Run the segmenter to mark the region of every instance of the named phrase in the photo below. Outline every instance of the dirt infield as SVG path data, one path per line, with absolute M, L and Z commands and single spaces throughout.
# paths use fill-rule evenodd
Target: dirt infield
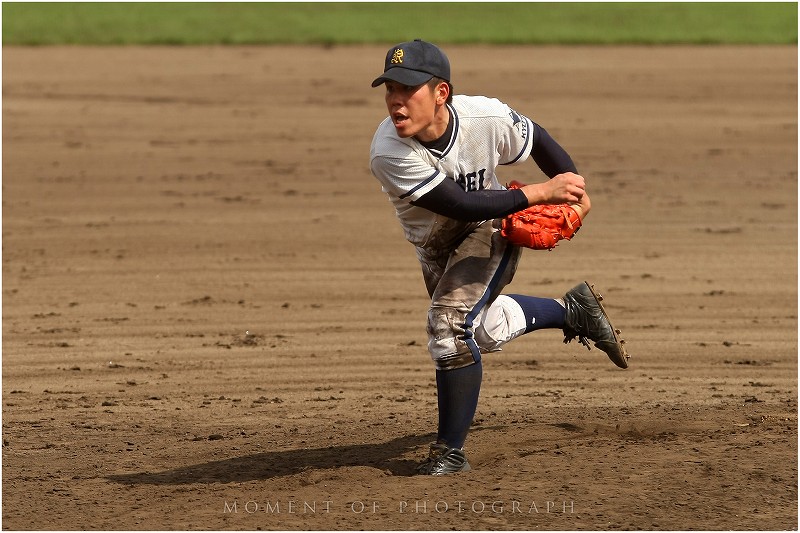
M 474 471 L 442 479 L 410 476 L 435 432 L 435 385 L 424 332 L 427 299 L 416 259 L 368 166 L 369 142 L 385 111 L 380 90 L 368 86 L 382 62 L 384 47 L 282 48 L 3 48 L 3 529 L 556 530 L 611 529 L 797 529 L 797 47 L 510 48 L 450 47 L 456 92 L 497 96 L 543 125 L 569 150 L 587 181 L 594 207 L 578 237 L 550 252 L 526 252 L 511 290 L 556 298 L 583 278 L 596 284 L 633 354 L 629 370 L 617 370 L 600 351 L 563 343 L 558 331 L 536 332 L 485 358 L 482 396 L 467 448 Z M 544 179 L 531 162 L 501 175 L 529 181 Z

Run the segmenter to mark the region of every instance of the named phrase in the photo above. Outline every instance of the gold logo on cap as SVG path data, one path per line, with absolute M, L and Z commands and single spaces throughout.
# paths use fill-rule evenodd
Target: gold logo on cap
M 394 52 L 392 58 L 390 62 L 393 64 L 402 64 L 403 62 L 403 58 L 404 54 L 403 50 L 398 48 Z

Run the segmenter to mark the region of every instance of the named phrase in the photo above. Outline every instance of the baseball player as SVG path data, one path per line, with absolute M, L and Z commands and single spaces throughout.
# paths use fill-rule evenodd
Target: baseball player
M 428 459 L 416 469 L 419 474 L 440 475 L 470 470 L 463 447 L 477 407 L 482 377 L 482 353 L 492 352 L 518 336 L 540 329 L 562 329 L 567 343 L 576 337 L 589 348 L 589 339 L 619 367 L 627 368 L 628 354 L 591 285 L 583 281 L 559 299 L 500 293 L 515 273 L 522 249 L 502 237 L 501 218 L 538 204 L 569 204 L 584 218 L 592 207 L 584 183 L 568 153 L 539 125 L 498 100 L 481 96 L 453 95 L 449 60 L 438 47 L 421 39 L 392 46 L 385 57 L 384 72 L 372 82 L 372 87 L 385 86 L 385 99 L 389 116 L 378 126 L 370 148 L 370 167 L 393 205 L 408 241 L 415 246 L 431 302 L 427 318 L 428 349 L 435 365 L 439 415 L 437 441 L 431 445 Z M 500 184 L 496 168 L 521 164 L 530 157 L 550 180 L 509 189 Z

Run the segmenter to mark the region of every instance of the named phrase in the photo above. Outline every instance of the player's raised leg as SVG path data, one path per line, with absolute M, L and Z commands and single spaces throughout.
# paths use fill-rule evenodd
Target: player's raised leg
M 596 347 L 606 353 L 611 361 L 620 368 L 627 368 L 629 356 L 617 329 L 613 327 L 601 302 L 602 298 L 588 282 L 582 282 L 568 292 L 560 299 L 543 298 L 516 294 L 500 295 L 484 312 L 480 318 L 480 323 L 476 330 L 476 339 L 483 352 L 494 351 L 516 337 L 536 330 L 557 328 L 563 330 L 566 344 L 577 337 L 581 343 L 590 348 L 589 341 L 593 341 Z

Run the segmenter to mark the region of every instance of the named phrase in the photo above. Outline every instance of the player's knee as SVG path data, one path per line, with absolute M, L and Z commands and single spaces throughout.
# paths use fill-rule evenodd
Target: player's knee
M 432 307 L 428 313 L 427 331 L 428 335 L 428 345 L 432 356 L 435 360 L 439 354 L 449 352 L 454 346 L 454 342 L 457 336 L 463 333 L 464 330 L 463 325 L 464 321 L 463 314 L 456 311 L 455 309 L 447 307 Z
M 486 351 L 498 350 L 501 346 L 525 332 L 526 322 L 524 314 L 521 308 L 514 300 L 507 296 L 501 295 L 485 311 L 480 318 L 480 323 L 475 330 L 475 339 L 479 346 Z
M 474 362 L 472 351 L 466 342 L 466 338 L 472 338 L 472 332 L 465 329 L 465 318 L 463 313 L 453 308 L 436 306 L 429 310 L 427 327 L 428 337 L 428 349 L 432 359 L 437 368 L 449 368 L 454 365 L 465 366 Z

